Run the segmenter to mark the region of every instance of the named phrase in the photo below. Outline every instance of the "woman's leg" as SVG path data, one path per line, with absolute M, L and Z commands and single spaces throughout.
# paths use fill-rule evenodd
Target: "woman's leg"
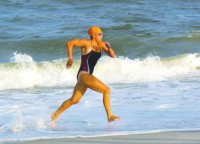
M 89 88 L 98 92 L 102 93 L 103 95 L 103 101 L 104 105 L 107 115 L 108 120 L 109 122 L 117 120 L 121 119 L 120 118 L 116 116 L 112 115 L 112 114 L 110 106 L 110 91 L 109 87 L 108 87 L 102 82 L 94 76 L 89 74 L 85 72 L 82 72 L 79 77 L 79 82 Z
M 78 81 L 74 89 L 74 91 L 72 97 L 62 103 L 62 104 L 51 116 L 54 123 L 55 125 L 55 122 L 62 113 L 63 112 L 71 106 L 71 105 L 76 104 L 78 103 L 87 89 L 88 88 L 84 85 L 83 85 L 79 82 Z

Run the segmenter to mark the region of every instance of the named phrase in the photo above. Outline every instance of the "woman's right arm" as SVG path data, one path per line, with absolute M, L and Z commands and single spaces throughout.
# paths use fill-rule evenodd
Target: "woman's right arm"
M 87 44 L 87 40 L 85 39 L 73 39 L 75 40 L 70 40 L 66 43 L 66 47 L 68 55 L 68 60 L 66 66 L 68 68 L 70 68 L 72 66 L 73 60 L 73 48 L 76 47 L 82 47 L 86 45 Z

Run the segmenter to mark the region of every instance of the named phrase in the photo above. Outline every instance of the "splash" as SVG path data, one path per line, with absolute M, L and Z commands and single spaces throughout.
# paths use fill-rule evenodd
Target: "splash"
M 10 62 L 20 63 L 25 62 L 33 62 L 33 61 L 32 57 L 26 54 L 23 54 L 15 52 L 13 53 L 13 57 L 10 58 Z

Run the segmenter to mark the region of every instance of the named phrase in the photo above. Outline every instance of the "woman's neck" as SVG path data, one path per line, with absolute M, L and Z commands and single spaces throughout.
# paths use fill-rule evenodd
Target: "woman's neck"
M 94 51 L 99 51 L 101 49 L 100 45 L 101 44 L 94 40 L 91 40 L 91 43 L 92 49 L 96 50 Z

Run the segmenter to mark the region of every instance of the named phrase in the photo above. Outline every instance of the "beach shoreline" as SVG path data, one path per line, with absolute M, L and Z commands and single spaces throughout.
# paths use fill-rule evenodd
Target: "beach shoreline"
M 131 143 L 138 144 L 199 144 L 200 142 L 200 130 L 193 130 L 191 131 L 174 131 L 162 132 L 146 133 L 134 134 L 105 136 L 92 137 L 85 137 L 67 138 L 63 138 L 45 139 L 31 140 L 19 141 L 15 141 L 9 142 L 11 141 L 7 141 L 4 143 L 19 144 L 60 144 L 64 143 L 71 144 L 89 144 L 87 143 L 96 144 L 102 143 L 109 144 L 133 144 Z

